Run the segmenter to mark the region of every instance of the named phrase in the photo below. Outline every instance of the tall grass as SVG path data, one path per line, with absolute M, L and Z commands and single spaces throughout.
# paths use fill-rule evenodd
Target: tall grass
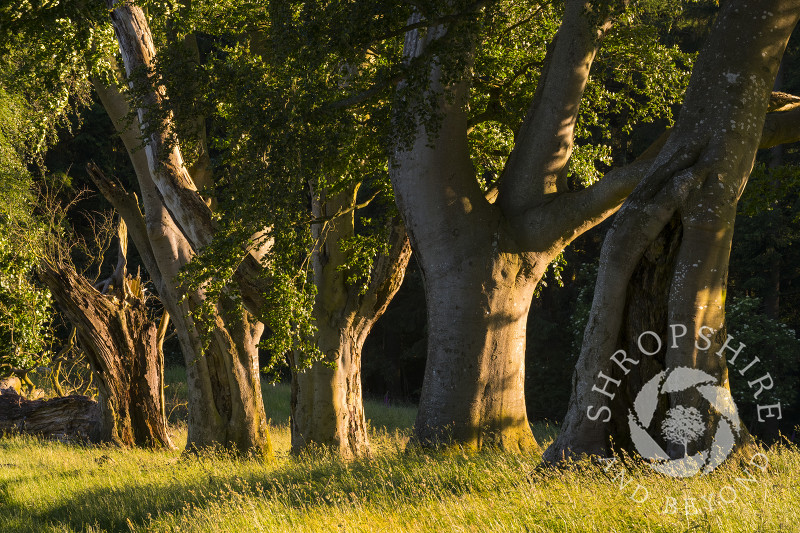
M 765 452 L 770 466 L 764 471 L 751 467 L 750 482 L 737 464 L 724 465 L 709 475 L 680 481 L 655 474 L 647 466 L 581 463 L 564 472 L 540 468 L 538 454 L 517 455 L 492 452 L 470 455 L 454 452 L 422 452 L 407 444 L 415 409 L 368 402 L 365 407 L 376 452 L 368 459 L 346 464 L 323 454 L 289 458 L 288 387 L 279 385 L 263 388 L 277 454 L 276 461 L 237 460 L 217 452 L 183 458 L 179 452 L 72 446 L 22 437 L 0 439 L 0 532 L 93 531 L 479 531 L 604 532 L 721 531 L 800 531 L 800 451 L 786 444 Z M 631 496 L 637 484 L 647 488 L 650 498 L 639 505 Z M 723 505 L 719 493 L 726 485 L 736 488 L 736 500 Z M 536 426 L 537 437 L 544 445 L 553 437 L 552 427 Z M 702 496 L 717 493 L 712 510 Z M 179 439 L 184 430 L 176 425 Z

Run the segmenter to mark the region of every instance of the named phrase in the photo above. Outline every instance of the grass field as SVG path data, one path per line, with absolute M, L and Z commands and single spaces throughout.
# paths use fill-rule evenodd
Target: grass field
M 218 453 L 182 458 L 180 452 L 156 452 L 108 447 L 82 447 L 19 437 L 0 439 L 0 532 L 95 531 L 288 531 L 425 531 L 658 532 L 662 531 L 739 532 L 800 531 L 800 449 L 779 445 L 754 458 L 747 470 L 727 463 L 709 475 L 685 480 L 666 478 L 641 465 L 625 470 L 618 464 L 579 464 L 565 472 L 539 468 L 539 455 L 423 453 L 407 445 L 415 412 L 411 407 L 388 407 L 376 402 L 366 403 L 374 452 L 373 458 L 347 464 L 323 455 L 295 459 L 289 456 L 288 386 L 264 386 L 266 410 L 272 417 L 272 436 L 277 454 L 276 461 L 234 460 Z M 175 372 L 166 394 L 172 406 L 176 444 L 185 439 L 185 429 L 180 420 L 182 392 Z M 554 436 L 552 427 L 536 426 L 536 438 L 544 445 Z

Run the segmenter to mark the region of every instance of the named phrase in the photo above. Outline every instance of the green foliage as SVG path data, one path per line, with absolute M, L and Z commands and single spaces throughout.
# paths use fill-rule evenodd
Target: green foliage
M 294 353 L 294 366 L 301 370 L 310 366 L 312 361 L 320 359 L 322 355 L 313 340 L 314 328 L 312 315 L 313 301 L 317 289 L 306 277 L 300 276 L 292 278 L 281 272 L 276 272 L 272 279 L 273 284 L 267 299 L 266 323 L 272 332 L 261 342 L 261 346 L 270 352 L 272 358 L 265 369 L 270 371 L 271 380 L 276 381 L 280 378 L 275 370 L 285 354 Z
M 21 232 L 38 230 L 38 228 L 20 227 L 0 214 L 0 377 L 12 368 L 25 369 L 41 364 L 46 364 L 49 345 L 48 327 L 51 319 L 50 312 L 50 293 L 37 285 L 33 279 L 33 273 L 38 263 L 39 259 L 27 240 L 28 236 L 22 236 Z M 4 194 L 0 194 L 3 202 L 8 199 Z
M 745 359 L 736 361 L 735 368 L 740 369 L 757 357 L 762 361 L 743 377 L 731 367 L 729 371 L 732 392 L 740 414 L 746 422 L 753 425 L 756 421 L 756 407 L 781 403 L 783 412 L 796 410 L 800 383 L 800 362 L 796 356 L 800 351 L 800 344 L 795 331 L 780 321 L 767 317 L 761 309 L 761 303 L 757 298 L 742 297 L 733 299 L 726 305 L 726 320 L 728 333 L 733 336 L 737 344 L 740 342 L 746 345 L 740 357 Z M 761 377 L 768 372 L 773 377 L 774 387 L 761 393 L 758 398 L 754 398 L 754 394 L 758 389 L 749 388 L 748 382 Z
M 46 363 L 49 340 L 48 331 L 50 320 L 50 296 L 48 291 L 38 286 L 32 277 L 40 257 L 39 240 L 44 229 L 31 215 L 34 201 L 30 191 L 31 178 L 19 153 L 24 153 L 31 139 L 30 131 L 26 129 L 29 122 L 28 110 L 22 101 L 7 94 L 0 85 L 0 376 L 7 375 L 12 368 L 23 369 Z
M 403 28 L 408 24 L 409 6 L 386 2 L 334 2 L 260 3 L 194 2 L 171 13 L 157 74 L 171 98 L 166 102 L 178 117 L 207 116 L 223 225 L 231 229 L 199 258 L 191 276 L 206 282 L 215 276 L 227 283 L 225 255 L 239 256 L 236 240 L 265 229 L 282 253 L 270 257 L 269 270 L 280 279 L 297 279 L 309 247 L 308 184 L 327 195 L 348 183 L 372 182 L 374 189 L 388 190 L 387 153 L 412 139 L 415 116 L 429 122 L 434 133 L 437 119 L 431 100 L 415 96 L 425 92 L 430 58 L 435 56 L 444 69 L 445 82 L 471 76 L 470 140 L 477 179 L 485 188 L 496 181 L 513 146 L 513 139 L 533 97 L 547 46 L 559 26 L 562 7 L 557 3 L 494 1 L 481 13 L 469 11 L 467 3 L 426 2 L 423 13 L 431 20 L 444 16 L 454 23 L 446 37 L 432 44 L 419 61 L 402 58 Z M 581 183 L 594 183 L 611 165 L 615 134 L 630 138 L 634 122 L 661 120 L 668 122 L 686 84 L 692 57 L 660 42 L 656 20 L 663 24 L 679 12 L 663 3 L 649 2 L 626 11 L 603 47 L 583 107 L 572 169 Z M 386 240 L 358 219 L 356 234 L 341 241 L 349 260 L 336 268 L 347 272 L 346 281 L 363 292 L 374 257 L 385 249 Z M 199 35 L 200 62 L 191 59 L 182 41 L 189 34 Z M 270 323 L 273 336 L 303 330 L 285 326 Z M 283 301 L 288 283 L 281 281 L 271 301 Z M 477 54 L 473 65 L 467 65 L 464 53 L 476 44 Z M 150 18 L 161 17 L 166 7 L 153 2 Z M 179 119 L 177 137 L 191 140 L 190 127 L 182 130 Z M 297 294 L 288 301 L 311 304 L 314 299 Z M 275 342 L 275 348 L 298 344 L 288 340 Z M 299 320 L 302 314 L 293 303 L 291 316 Z M 393 213 L 388 209 L 375 218 L 385 219 Z M 297 283 L 293 292 L 312 283 Z
M 359 288 L 359 293 L 364 294 L 368 290 L 371 279 L 371 269 L 376 253 L 388 253 L 388 244 L 384 235 L 380 234 L 368 234 L 364 235 L 356 235 L 340 240 L 338 244 L 343 253 L 347 255 L 347 260 L 344 264 L 337 266 L 337 270 L 345 273 L 345 281 L 348 285 Z
M 110 26 L 99 24 L 108 15 L 101 1 L 92 3 L 65 1 L 43 3 L 13 2 L 0 8 L 0 85 L 23 98 L 30 110 L 28 135 L 32 137 L 30 155 L 40 154 L 48 146 L 54 143 L 59 128 L 69 128 L 71 116 L 90 101 L 90 75 L 107 79 L 108 65 L 105 59 L 115 56 L 116 44 Z
M 604 41 L 593 66 L 576 129 L 576 148 L 569 167 L 577 182 L 585 185 L 595 184 L 610 167 L 626 163 L 635 127 L 656 122 L 671 126 L 673 122 L 673 109 L 680 104 L 689 81 L 694 54 L 683 52 L 677 44 L 665 44 L 663 27 L 681 15 L 680 3 L 670 7 L 656 2 L 633 5 L 621 16 Z

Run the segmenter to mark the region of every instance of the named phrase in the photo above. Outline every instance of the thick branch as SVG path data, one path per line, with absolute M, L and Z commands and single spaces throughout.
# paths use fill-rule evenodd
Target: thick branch
M 137 111 L 141 127 L 149 132 L 145 149 L 151 174 L 165 205 L 196 251 L 210 243 L 215 229 L 211 211 L 199 194 L 185 166 L 180 150 L 169 137 L 167 130 L 172 120 L 172 114 L 168 114 L 165 124 L 147 124 L 154 113 L 163 107 L 163 87 L 158 87 L 147 80 L 141 106 Z M 140 74 L 152 72 L 156 53 L 151 33 L 142 8 L 128 4 L 117 4 L 112 0 L 107 0 L 114 28 L 129 81 Z
M 397 215 L 391 222 L 391 230 L 388 242 L 390 247 L 388 254 L 381 254 L 376 260 L 372 270 L 369 291 L 362 297 L 359 316 L 364 317 L 371 317 L 374 321 L 383 314 L 402 283 L 411 254 L 411 246 L 401 218 Z
M 565 190 L 567 165 L 572 152 L 574 131 L 580 104 L 588 79 L 591 66 L 603 37 L 610 27 L 610 18 L 589 13 L 586 4 L 580 0 L 567 1 L 564 18 L 556 36 L 548 51 L 544 67 L 536 93 L 517 137 L 514 149 L 507 163 L 500 189 L 498 203 L 508 217 L 519 214 L 529 206 L 531 201 L 547 194 Z
M 764 149 L 773 147 L 778 145 L 796 142 L 800 141 L 800 105 L 796 105 L 786 111 L 772 113 L 768 114 L 766 120 L 762 133 L 759 148 Z

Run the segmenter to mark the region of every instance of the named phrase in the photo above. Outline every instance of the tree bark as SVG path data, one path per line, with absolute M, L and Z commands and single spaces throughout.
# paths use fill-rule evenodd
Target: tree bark
M 347 272 L 343 271 L 347 258 L 341 247 L 342 240 L 354 236 L 356 194 L 359 186 L 352 186 L 340 193 L 327 198 L 319 191 L 312 200 L 312 211 L 315 219 L 327 221 L 323 224 L 315 224 L 312 230 L 316 244 L 312 253 L 315 281 L 318 291 L 313 311 L 316 330 L 315 343 L 325 358 L 302 371 L 297 357 L 293 362 L 293 375 L 291 409 L 292 452 L 299 453 L 316 446 L 324 447 L 347 459 L 370 455 L 366 420 L 364 415 L 361 379 L 361 354 L 366 337 L 401 285 L 411 252 L 404 226 L 396 219 L 387 227 L 389 250 L 375 258 L 366 290 L 346 280 Z
M 135 243 L 143 242 L 152 258 L 153 278 L 161 300 L 174 323 L 187 369 L 189 416 L 187 450 L 222 446 L 243 455 L 254 453 L 270 456 L 272 451 L 260 389 L 257 344 L 263 329 L 262 324 L 223 297 L 214 307 L 209 322 L 209 334 L 205 337 L 190 313 L 204 303 L 204 294 L 199 291 L 187 294 L 178 287 L 175 281 L 181 269 L 193 257 L 193 251 L 185 238 L 179 231 L 160 199 L 148 173 L 143 171 L 139 175 L 146 221 L 134 225 L 146 232 L 133 239 Z M 133 222 L 142 216 L 138 206 L 125 205 L 131 198 L 117 181 L 110 179 L 95 168 L 88 172 L 104 196 Z M 121 124 L 122 117 L 111 116 L 116 124 Z M 127 147 L 130 136 L 122 134 Z
M 315 362 L 306 370 L 293 370 L 291 398 L 291 437 L 292 453 L 299 454 L 317 447 L 328 449 L 345 459 L 368 456 L 370 452 L 366 421 L 364 413 L 361 380 L 361 350 L 363 345 L 354 337 L 351 328 L 318 326 L 319 347 L 327 357 L 323 360 Z M 333 342 L 333 347 L 322 341 L 323 337 Z
M 97 443 L 106 440 L 101 407 L 99 403 L 85 396 L 73 395 L 47 400 L 28 400 L 12 390 L 0 391 L 0 435 L 21 433 L 68 442 L 90 442 Z
M 755 4 L 741 1 L 726 1 L 695 67 L 678 123 L 646 176 L 621 209 L 604 243 L 593 305 L 575 375 L 573 393 L 561 433 L 543 457 L 551 463 L 582 454 L 607 455 L 612 452 L 610 440 L 624 448 L 631 440 L 625 424 L 606 415 L 625 418 L 638 387 L 660 369 L 672 370 L 685 367 L 701 370 L 714 377 L 719 386 L 729 388 L 727 360 L 733 360 L 732 350 L 722 349 L 727 337 L 724 327 L 725 286 L 736 205 L 753 165 L 756 149 L 781 136 L 772 135 L 764 124 L 770 93 L 785 45 L 800 15 L 800 2 L 779 0 Z M 642 327 L 661 335 L 664 343 L 656 356 L 646 356 L 631 342 L 643 332 Z M 656 416 L 664 417 L 663 409 L 680 405 L 702 405 L 694 388 L 666 395 Z M 666 335 L 670 326 L 685 325 L 689 334 L 674 342 Z M 712 328 L 710 348 L 698 348 L 700 327 Z M 621 347 L 636 362 L 614 363 L 611 357 Z M 749 436 L 743 426 L 735 436 L 736 447 L 748 443 Z M 720 414 L 708 409 L 707 427 L 715 426 Z M 667 450 L 673 457 L 684 450 L 674 446 Z M 616 380 L 608 388 L 604 375 Z M 694 448 L 709 444 L 701 441 Z M 626 384 L 613 387 L 624 379 Z
M 157 327 L 149 317 L 140 290 L 141 280 L 126 275 L 112 293 L 102 294 L 69 266 L 57 267 L 45 261 L 40 270 L 40 275 L 72 324 L 77 328 L 78 338 L 90 364 L 99 390 L 101 421 L 99 432 L 100 439 L 118 444 L 173 448 L 168 432 L 162 401 L 162 372 L 157 347 Z
M 547 263 L 534 269 L 534 275 L 527 274 L 527 262 L 515 254 L 506 252 L 501 242 L 493 251 L 490 243 L 481 243 L 488 244 L 442 278 L 433 278 L 425 271 L 429 340 L 428 360 L 416 424 L 417 436 L 424 445 L 455 443 L 471 450 L 492 446 L 511 451 L 524 451 L 538 448 L 529 426 L 524 398 L 525 344 L 527 317 L 533 292 Z

